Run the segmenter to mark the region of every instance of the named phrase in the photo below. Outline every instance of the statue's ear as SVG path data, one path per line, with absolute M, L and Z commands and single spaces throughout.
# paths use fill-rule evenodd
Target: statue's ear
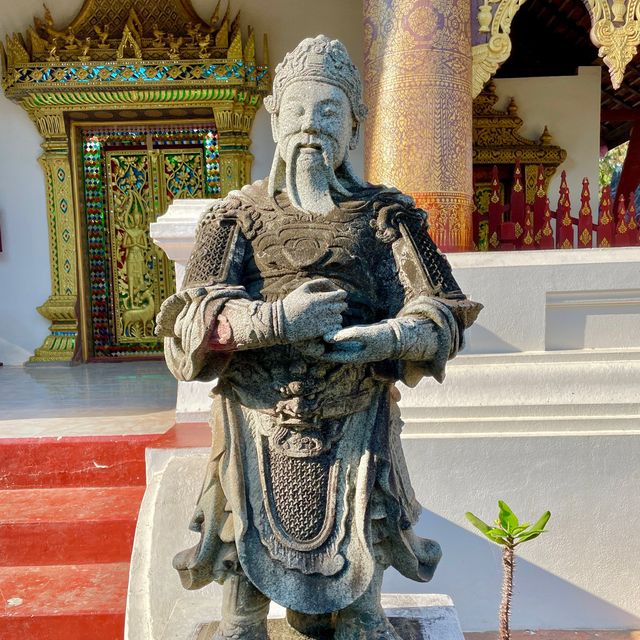
M 271 122 L 272 136 L 275 143 L 279 142 L 278 141 L 279 135 L 279 122 L 277 113 L 271 113 Z

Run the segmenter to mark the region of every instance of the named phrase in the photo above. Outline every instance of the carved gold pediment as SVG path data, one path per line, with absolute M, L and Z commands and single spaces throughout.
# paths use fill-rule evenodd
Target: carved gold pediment
M 613 88 L 617 90 L 621 85 L 627 66 L 636 54 L 640 43 L 640 0 L 582 0 L 590 14 L 591 22 L 590 36 L 593 43 L 598 49 L 598 54 L 608 67 Z M 511 24 L 517 12 L 527 0 L 480 0 L 472 7 L 477 7 L 476 15 L 472 15 L 472 29 L 474 45 L 472 49 L 473 61 L 472 94 L 474 98 L 478 95 L 487 81 L 494 76 L 500 66 L 509 58 L 512 48 L 511 33 Z M 556 6 L 556 11 L 563 11 L 564 4 L 558 10 Z
M 510 36 L 511 24 L 516 13 L 526 0 L 484 0 L 483 4 L 479 4 L 477 16 L 471 16 L 478 22 L 472 26 L 482 35 L 480 39 L 486 41 L 475 44 L 472 49 L 473 60 L 472 75 L 472 95 L 475 99 L 480 93 L 487 82 L 496 72 L 502 63 L 508 59 L 511 53 L 512 45 Z
M 518 157 L 523 164 L 553 164 L 557 166 L 566 159 L 566 151 L 552 142 L 552 138 L 546 127 L 539 140 L 527 139 L 519 133 L 523 123 L 517 112 L 517 106 L 513 98 L 505 111 L 495 110 L 495 105 L 498 100 L 495 84 L 491 81 L 474 101 L 473 112 L 473 164 L 513 164 Z
M 80 90 L 98 87 L 102 89 L 138 86 L 159 87 L 235 85 L 264 94 L 269 88 L 268 59 L 261 65 L 257 64 L 254 31 L 249 27 L 247 37 L 243 39 L 239 12 L 233 19 L 228 9 L 221 15 L 219 1 L 208 22 L 199 17 L 188 0 L 86 0 L 77 16 L 66 26 L 56 25 L 50 11 L 45 7 L 44 18 L 36 18 L 25 39 L 21 34 L 10 34 L 0 52 L 2 63 L 2 86 L 9 98 L 17 99 L 35 91 Z
M 499 167 L 500 174 L 511 179 L 516 160 L 520 160 L 524 177 L 527 201 L 532 202 L 535 192 L 539 165 L 543 166 L 544 171 L 545 189 L 558 166 L 566 159 L 566 151 L 553 143 L 551 135 L 546 127 L 538 140 L 529 139 L 518 133 L 524 123 L 518 114 L 517 106 L 513 98 L 505 111 L 496 110 L 495 105 L 498 100 L 495 85 L 491 80 L 485 88 L 475 99 L 473 105 L 473 154 L 474 176 L 476 182 L 489 179 L 490 169 L 494 164 Z

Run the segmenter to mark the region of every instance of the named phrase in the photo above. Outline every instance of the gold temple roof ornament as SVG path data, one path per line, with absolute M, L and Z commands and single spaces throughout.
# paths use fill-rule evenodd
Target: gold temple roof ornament
M 264 44 L 264 64 L 257 64 L 254 32 L 249 26 L 247 38 L 243 40 L 239 12 L 232 19 L 229 4 L 223 14 L 218 2 L 208 22 L 199 17 L 188 0 L 86 0 L 77 16 L 66 26 L 57 25 L 45 4 L 44 18 L 36 17 L 25 38 L 18 33 L 7 36 L 5 46 L 0 45 L 0 57 L 2 64 L 2 86 L 7 96 L 15 100 L 33 93 L 139 87 L 143 86 L 161 88 L 230 86 L 264 94 L 269 90 L 268 58 L 266 36 Z
M 614 89 L 619 89 L 622 83 L 627 65 L 637 53 L 640 42 L 640 0 L 584 0 L 591 18 L 592 26 L 590 34 L 592 42 L 598 49 L 598 53 L 609 69 L 612 83 Z
M 496 110 L 495 105 L 498 100 L 495 84 L 491 80 L 474 100 L 473 107 L 473 160 L 474 170 L 483 166 L 486 172 L 490 166 L 509 167 L 508 174 L 513 175 L 512 168 L 518 160 L 522 166 L 527 203 L 534 200 L 539 166 L 543 165 L 544 185 L 546 190 L 557 168 L 567 158 L 567 151 L 555 144 L 546 126 L 538 140 L 528 139 L 519 133 L 524 121 L 519 117 L 516 102 L 512 99 L 504 111 Z
M 474 99 L 473 114 L 473 164 L 514 164 L 516 157 L 524 164 L 540 164 L 557 166 L 565 160 L 567 155 L 566 151 L 553 143 L 551 135 L 546 127 L 538 141 L 525 138 L 518 132 L 523 124 L 523 120 L 519 117 L 516 103 L 512 98 L 505 112 L 494 108 L 498 98 L 494 82 L 490 81 L 482 92 Z
M 613 88 L 617 90 L 621 86 L 627 66 L 636 54 L 640 43 L 640 0 L 582 0 L 589 13 L 591 21 L 590 35 L 592 43 L 598 48 L 598 55 L 608 67 Z M 476 97 L 486 83 L 509 57 L 512 50 L 511 26 L 517 12 L 525 4 L 526 0 L 480 0 L 472 5 L 477 8 L 476 15 L 472 17 L 473 67 L 472 96 Z M 562 13 L 565 3 L 550 2 L 556 12 Z

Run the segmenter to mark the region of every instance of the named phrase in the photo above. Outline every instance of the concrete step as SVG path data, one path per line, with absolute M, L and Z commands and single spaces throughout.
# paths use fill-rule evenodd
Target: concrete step
M 38 638 L 42 640 L 67 640 L 86 638 L 93 640 L 116 640 L 123 637 L 124 620 L 129 567 L 128 563 L 60 565 L 22 567 L 0 567 L 0 592 L 3 600 L 0 609 L 0 638 L 12 639 L 27 638 Z
M 0 490 L 36 487 L 98 487 L 143 485 L 145 481 L 145 449 L 150 448 L 183 447 L 201 443 L 206 447 L 210 441 L 210 430 L 206 424 L 179 424 L 161 434 L 93 436 L 0 438 Z
M 92 437 L 0 439 L 0 489 L 39 487 L 124 486 L 143 484 L 145 476 L 144 449 L 157 440 L 159 436 L 99 436 Z
M 129 562 L 138 510 L 144 493 L 144 487 L 139 485 L 124 487 L 103 487 L 16 489 L 0 491 L 0 566 L 73 564 Z

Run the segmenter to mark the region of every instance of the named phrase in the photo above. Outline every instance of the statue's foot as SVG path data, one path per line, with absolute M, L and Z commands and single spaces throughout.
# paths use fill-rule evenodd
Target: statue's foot
M 261 621 L 249 624 L 232 624 L 223 620 L 219 625 L 214 635 L 212 640 L 267 640 L 267 624 L 266 620 Z
M 380 617 L 377 615 L 375 620 L 359 618 L 352 618 L 348 620 L 342 620 L 338 618 L 334 640 L 402 640 L 384 614 Z
M 304 637 L 309 639 L 322 640 L 329 638 L 333 638 L 335 625 L 334 624 L 334 618 L 333 614 L 305 614 L 288 609 L 286 616 L 287 624 Z

